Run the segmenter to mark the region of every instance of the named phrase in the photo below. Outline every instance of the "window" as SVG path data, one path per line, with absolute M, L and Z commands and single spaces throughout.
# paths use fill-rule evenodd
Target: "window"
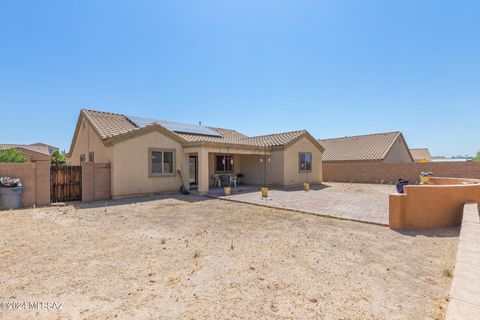
M 80 157 L 80 163 L 81 165 L 84 161 L 85 163 L 85 154 L 81 154 Z
M 149 149 L 149 176 L 170 176 L 175 175 L 175 150 Z
M 216 155 L 216 172 L 223 172 L 221 173 L 228 172 L 233 172 L 233 163 L 234 165 L 233 155 Z
M 94 152 L 90 152 L 89 155 L 89 162 L 94 162 Z
M 312 154 L 308 152 L 300 152 L 299 155 L 299 172 L 310 172 L 312 169 Z

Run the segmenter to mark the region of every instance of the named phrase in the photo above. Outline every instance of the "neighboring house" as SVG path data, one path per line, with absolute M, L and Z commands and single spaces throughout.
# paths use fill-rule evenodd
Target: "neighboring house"
M 48 151 L 50 155 L 55 151 L 59 151 L 59 148 L 46 144 L 42 143 L 33 143 L 35 144 L 31 144 L 31 146 L 44 146 L 48 148 Z
M 246 184 L 261 185 L 264 180 L 264 167 L 266 163 L 266 181 L 267 185 L 284 186 L 300 185 L 305 182 L 322 183 L 322 146 L 305 130 L 296 131 L 253 137 L 249 137 L 234 130 L 208 127 L 143 118 L 120 114 L 82 109 L 80 113 L 69 153 L 70 163 L 76 165 L 84 162 L 111 163 L 111 187 L 112 197 L 118 197 L 179 190 L 181 183 L 177 170 L 181 172 L 185 185 L 196 185 L 199 193 L 206 193 L 214 183 L 214 175 L 231 175 L 242 174 L 242 182 Z
M 429 149 L 425 148 L 413 148 L 415 149 L 410 149 L 410 151 L 414 160 L 414 162 L 432 162 L 432 157 L 429 151 Z
M 43 145 L 34 145 L 14 144 L 0 144 L 0 150 L 5 150 L 15 148 L 26 157 L 27 162 L 44 161 L 50 161 L 50 155 L 49 151 L 47 147 Z
M 412 163 L 413 159 L 402 132 L 389 132 L 383 133 L 355 136 L 319 140 L 320 144 L 326 149 L 323 155 L 323 162 L 328 163 L 340 162 L 345 163 L 368 162 L 401 163 Z

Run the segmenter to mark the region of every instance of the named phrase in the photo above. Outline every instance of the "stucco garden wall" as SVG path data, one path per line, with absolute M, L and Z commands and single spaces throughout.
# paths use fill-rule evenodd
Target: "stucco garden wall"
M 463 208 L 466 202 L 480 202 L 480 180 L 465 180 L 453 179 L 449 183 L 448 178 L 438 178 L 438 182 L 432 177 L 433 184 L 429 185 L 415 185 L 405 186 L 405 194 L 391 194 L 389 201 L 389 226 L 393 229 L 428 229 L 449 227 L 461 225 Z

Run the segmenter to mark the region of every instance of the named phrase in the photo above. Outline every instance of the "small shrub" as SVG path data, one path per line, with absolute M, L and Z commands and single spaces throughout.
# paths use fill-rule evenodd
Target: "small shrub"
M 195 259 L 199 258 L 201 254 L 200 251 L 196 250 L 194 253 L 194 257 Z
M 9 163 L 21 163 L 26 162 L 26 159 L 24 155 L 19 152 L 16 148 L 11 148 L 9 149 L 0 151 L 0 162 Z
M 163 239 L 162 237 L 161 242 L 162 245 L 166 243 L 166 239 L 164 237 Z
M 65 154 L 63 153 L 61 153 L 57 150 L 56 150 L 52 153 L 51 158 L 51 163 L 55 165 L 62 165 L 67 163 L 67 158 Z
M 445 267 L 443 270 L 443 276 L 447 277 L 448 278 L 454 277 L 453 276 L 453 267 Z

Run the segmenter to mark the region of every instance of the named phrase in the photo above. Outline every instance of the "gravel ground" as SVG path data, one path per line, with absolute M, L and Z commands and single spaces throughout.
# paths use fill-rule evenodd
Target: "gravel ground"
M 385 227 L 326 218 L 274 209 L 191 196 L 174 196 L 133 199 L 96 204 L 90 207 L 70 206 L 0 212 L 1 245 L 0 250 L 0 299 L 4 302 L 59 302 L 64 304 L 58 311 L 35 310 L 0 310 L 0 318 L 11 319 L 320 319 L 442 319 L 445 311 L 457 244 L 458 228 L 446 229 L 423 233 L 397 233 Z

